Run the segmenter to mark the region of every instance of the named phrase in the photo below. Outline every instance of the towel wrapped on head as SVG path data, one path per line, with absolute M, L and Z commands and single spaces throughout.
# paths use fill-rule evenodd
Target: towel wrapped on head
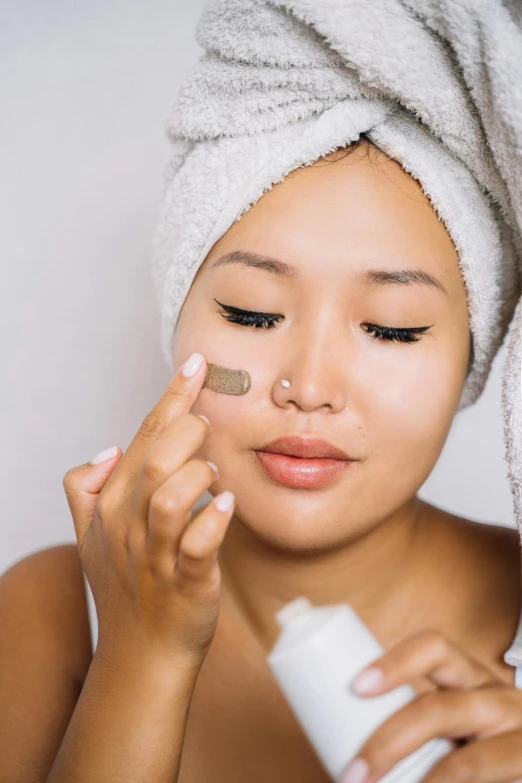
M 518 530 L 522 544 L 521 288 L 522 260 L 522 16 L 513 0 L 270 0 L 212 0 L 206 4 L 195 34 L 204 51 L 190 76 L 183 85 L 166 129 L 173 150 L 166 174 L 164 198 L 154 241 L 152 271 L 162 318 L 162 352 L 172 372 L 172 342 L 179 314 L 198 270 L 215 242 L 268 190 L 296 168 L 309 165 L 338 148 L 349 145 L 364 134 L 417 180 L 454 242 L 466 291 L 474 355 L 457 410 L 470 406 L 480 397 L 499 346 L 507 339 L 506 361 L 502 369 L 502 402 L 506 459 Z M 522 620 L 515 640 L 504 658 L 509 664 L 522 666 Z

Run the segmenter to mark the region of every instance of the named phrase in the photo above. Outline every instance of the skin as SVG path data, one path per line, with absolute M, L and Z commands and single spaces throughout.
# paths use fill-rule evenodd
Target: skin
M 228 488 L 236 497 L 234 514 L 219 552 L 224 589 L 237 618 L 238 633 L 248 633 L 266 655 L 280 633 L 273 614 L 284 603 L 302 594 L 318 605 L 348 601 L 386 647 L 433 624 L 464 640 L 474 639 L 485 619 L 480 539 L 463 521 L 420 500 L 416 494 L 436 464 L 452 423 L 466 375 L 470 346 L 466 294 L 454 244 L 416 180 L 374 146 L 369 157 L 366 143 L 343 160 L 334 153 L 308 167 L 299 168 L 269 190 L 216 243 L 201 266 L 184 303 L 176 329 L 172 356 L 177 367 L 195 350 L 212 363 L 250 372 L 252 387 L 245 396 L 221 395 L 203 387 L 191 411 L 207 415 L 213 428 L 197 455 L 216 463 L 220 474 L 209 490 L 213 496 Z M 288 488 L 266 478 L 253 451 L 274 438 L 290 433 L 317 435 L 341 447 L 359 462 L 334 485 L 318 490 Z M 393 270 L 406 266 L 419 267 L 440 279 L 448 293 L 419 285 L 368 286 L 356 281 L 358 272 L 373 267 Z M 295 265 L 297 275 L 287 280 L 267 271 L 238 265 L 209 269 L 218 256 L 233 250 L 254 251 Z M 285 316 L 272 330 L 258 329 L 228 322 L 216 300 L 227 305 Z M 432 326 L 416 343 L 382 342 L 361 329 L 362 322 L 399 327 Z M 455 599 L 441 602 L 441 588 L 450 583 Z M 292 380 L 288 390 L 280 384 L 282 377 Z

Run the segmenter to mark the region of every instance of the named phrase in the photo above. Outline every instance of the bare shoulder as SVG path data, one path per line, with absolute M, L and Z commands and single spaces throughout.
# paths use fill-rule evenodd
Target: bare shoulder
M 513 613 L 518 617 L 522 582 L 522 562 L 519 530 L 499 524 L 480 522 L 457 515 L 428 504 L 426 507 L 428 524 L 437 528 L 438 541 L 445 560 L 453 571 L 461 575 L 461 583 L 464 593 L 469 591 L 473 597 L 479 595 L 493 607 L 510 606 Z
M 92 659 L 88 614 L 82 570 L 76 546 L 70 544 L 51 547 L 31 553 L 11 565 L 0 577 L 0 735 L 3 741 L 0 757 L 0 780 L 30 783 L 47 778 L 75 708 Z
M 497 542 L 499 546 L 506 548 L 507 553 L 519 555 L 521 546 L 520 535 L 517 529 L 515 529 L 501 525 L 485 525 L 493 541 Z
M 519 572 L 520 566 L 521 544 L 519 530 L 499 524 L 485 523 L 479 523 L 467 519 L 461 520 L 466 524 L 471 535 L 475 537 L 489 550 L 492 557 L 498 557 L 500 563 L 513 567 L 515 571 Z
M 510 593 L 518 598 L 517 605 L 520 605 L 520 589 L 522 585 L 522 562 L 521 539 L 518 530 L 500 525 L 494 525 L 486 524 L 484 532 L 486 544 L 490 548 L 491 556 L 496 562 L 500 574 L 504 576 Z
M 75 544 L 63 544 L 50 547 L 30 553 L 14 563 L 0 576 L 0 620 L 4 636 L 8 626 L 17 637 L 18 644 L 34 645 L 38 639 L 45 649 L 40 649 L 41 654 L 51 654 L 70 670 L 69 674 L 83 684 L 92 659 L 91 637 L 82 565 Z
M 445 515 L 456 535 L 452 540 L 457 559 L 467 577 L 473 593 L 481 596 L 483 613 L 489 607 L 493 616 L 506 616 L 508 625 L 508 635 L 512 635 L 517 625 L 521 610 L 522 564 L 520 536 L 518 530 L 499 524 L 478 522 L 450 514 Z
M 520 536 L 518 530 L 501 524 L 478 522 L 474 520 L 454 514 L 428 503 L 422 502 L 427 512 L 427 519 L 431 522 L 435 521 L 452 542 L 459 541 L 463 548 L 474 548 L 489 554 L 493 563 L 497 557 L 502 561 L 506 560 L 518 570 L 520 559 Z

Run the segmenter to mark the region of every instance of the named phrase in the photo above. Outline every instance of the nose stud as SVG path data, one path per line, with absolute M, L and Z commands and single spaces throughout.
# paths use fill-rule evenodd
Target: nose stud
M 291 384 L 290 381 L 286 380 L 281 380 L 281 384 L 286 388 L 289 388 Z

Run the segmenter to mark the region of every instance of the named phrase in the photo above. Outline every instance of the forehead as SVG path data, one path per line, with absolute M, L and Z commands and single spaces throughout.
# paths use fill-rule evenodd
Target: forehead
M 345 158 L 339 159 L 337 152 L 308 166 L 300 167 L 264 193 L 216 243 L 205 260 L 204 268 L 215 273 L 233 263 L 263 268 L 288 281 L 319 272 L 324 276 L 353 272 L 369 281 L 376 267 L 395 276 L 401 275 L 403 284 L 408 284 L 408 270 L 413 270 L 410 278 L 442 291 L 452 277 L 461 283 L 457 252 L 447 231 L 418 182 L 396 162 L 376 148 L 358 148 Z M 245 258 L 240 251 L 262 256 L 266 261 Z M 385 281 L 386 274 L 380 274 L 381 281 Z M 380 273 L 372 276 L 376 281 Z

